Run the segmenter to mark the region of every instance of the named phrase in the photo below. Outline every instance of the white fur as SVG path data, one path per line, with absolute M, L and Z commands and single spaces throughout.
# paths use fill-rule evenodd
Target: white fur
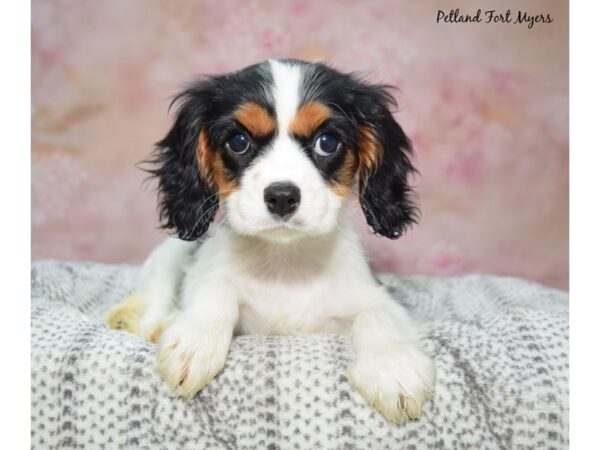
M 269 63 L 273 80 L 273 95 L 275 102 L 275 107 L 277 114 L 278 130 L 287 130 L 290 123 L 293 119 L 297 110 L 299 100 L 301 80 L 302 75 L 299 67 L 294 65 L 286 64 L 280 61 L 272 60 Z
M 184 267 L 181 309 L 159 338 L 159 370 L 173 391 L 183 396 L 192 396 L 206 385 L 223 367 L 233 334 L 262 333 L 269 334 L 339 333 L 352 335 L 356 358 L 348 373 L 349 378 L 366 400 L 389 420 L 399 422 L 408 417 L 418 417 L 433 388 L 435 369 L 431 359 L 420 349 L 407 314 L 373 278 L 358 240 L 342 210 L 343 198 L 330 189 L 312 162 L 286 131 L 297 110 L 301 74 L 298 67 L 273 61 L 271 67 L 274 82 L 273 93 L 279 130 L 272 145 L 245 170 L 238 190 L 225 198 L 225 219 L 189 259 L 196 246 L 171 238 L 155 250 L 145 264 L 136 294 L 147 306 L 140 323 L 141 334 L 148 337 L 170 313 L 177 285 Z M 273 182 L 292 182 L 300 188 L 302 198 L 298 209 L 286 222 L 275 218 L 267 211 L 263 195 L 264 189 Z
M 193 243 L 184 241 L 175 238 L 170 238 L 155 248 L 143 265 L 138 284 L 136 295 L 143 300 L 145 307 L 144 313 L 140 319 L 139 328 L 139 334 L 148 340 L 163 321 L 167 320 L 173 309 L 172 305 L 175 300 L 176 290 L 192 251 L 197 245 Z
M 217 225 L 214 236 L 204 242 L 188 265 L 183 287 L 181 310 L 159 339 L 159 370 L 173 391 L 183 396 L 192 396 L 209 382 L 223 367 L 233 333 L 291 334 L 322 333 L 352 334 L 357 359 L 348 372 L 349 378 L 365 399 L 391 421 L 401 422 L 407 417 L 418 417 L 433 388 L 435 369 L 431 360 L 421 350 L 412 329 L 411 321 L 406 313 L 373 278 L 357 239 L 346 218 L 340 215 L 338 226 L 328 234 L 300 238 L 288 243 L 280 243 L 236 233 L 225 224 Z M 145 265 L 144 273 L 163 272 L 162 277 L 152 278 L 154 303 L 171 304 L 171 299 L 159 303 L 157 292 L 169 292 L 179 269 L 172 261 L 182 256 L 182 242 L 170 237 Z M 137 292 L 140 296 L 149 294 L 150 278 L 143 277 Z M 151 316 L 147 312 L 142 323 Z

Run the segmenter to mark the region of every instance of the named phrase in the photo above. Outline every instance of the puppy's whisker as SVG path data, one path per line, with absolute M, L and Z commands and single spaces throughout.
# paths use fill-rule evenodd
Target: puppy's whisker
M 377 218 L 378 216 L 372 208 L 369 203 L 364 197 L 363 195 L 358 192 L 352 191 L 358 198 L 359 199 L 361 208 L 365 208 L 369 211 L 371 218 L 375 221 L 376 225 L 378 222 Z M 374 227 L 378 229 L 378 226 Z
M 199 216 L 191 230 L 192 230 L 192 234 L 196 229 L 204 220 L 211 218 L 213 214 L 217 211 L 220 205 L 221 204 L 217 204 L 215 205 L 210 207 L 206 210 Z
M 235 190 L 232 189 L 228 190 L 222 190 L 213 194 L 206 199 L 204 201 L 198 209 L 202 210 L 202 208 L 208 201 L 216 196 L 219 196 L 219 199 L 216 205 L 214 205 L 209 208 L 200 215 L 192 228 L 192 232 L 194 232 L 199 224 L 208 217 L 210 217 L 213 212 L 219 209 L 223 205 L 223 201 L 221 197 L 226 194 L 234 192 Z

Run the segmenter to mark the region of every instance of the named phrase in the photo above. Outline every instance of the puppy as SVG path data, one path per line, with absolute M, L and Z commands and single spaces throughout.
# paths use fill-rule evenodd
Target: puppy
M 368 403 L 392 423 L 418 417 L 434 386 L 435 366 L 417 342 L 409 315 L 375 279 L 342 207 L 355 185 L 366 220 L 377 234 L 394 240 L 417 218 L 407 178 L 414 170 L 409 158 L 410 142 L 390 111 L 395 102 L 385 86 L 368 84 L 353 74 L 342 74 L 324 65 L 292 60 L 272 60 L 232 73 L 196 81 L 175 98 L 178 108 L 173 127 L 158 145 L 152 172 L 159 180 L 161 224 L 177 233 L 155 249 L 144 264 L 135 292 L 110 312 L 108 322 L 112 327 L 129 330 L 158 343 L 158 370 L 173 392 L 190 398 L 210 382 L 224 366 L 233 334 L 259 333 L 277 335 L 331 333 L 351 335 L 356 358 L 346 375 Z M 219 208 L 224 212 L 223 220 L 206 234 Z M 180 298 L 178 311 L 173 303 Z

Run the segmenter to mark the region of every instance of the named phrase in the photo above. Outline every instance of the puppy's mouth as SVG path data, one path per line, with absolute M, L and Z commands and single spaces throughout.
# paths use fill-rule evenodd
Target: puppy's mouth
M 283 218 L 273 218 L 270 224 L 261 229 L 262 232 L 284 232 L 288 231 L 297 232 L 302 232 L 304 228 L 304 223 L 302 220 L 291 217 Z
M 282 241 L 289 241 L 308 234 L 304 221 L 298 218 L 293 217 L 286 218 L 273 218 L 269 221 L 270 223 L 260 228 L 256 234 L 271 240 Z
M 286 243 L 294 241 L 303 237 L 307 235 L 306 231 L 296 227 L 296 228 L 288 226 L 279 226 L 277 227 L 272 227 L 265 229 L 261 230 L 257 235 L 264 239 L 275 242 Z

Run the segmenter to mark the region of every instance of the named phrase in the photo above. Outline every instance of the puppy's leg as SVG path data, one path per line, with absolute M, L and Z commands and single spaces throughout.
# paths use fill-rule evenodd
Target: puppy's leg
M 432 359 L 423 352 L 415 338 L 410 318 L 402 306 L 396 303 L 382 287 L 370 287 L 366 293 L 371 303 L 356 316 L 353 325 L 353 343 L 356 355 L 355 360 L 348 373 L 351 382 L 367 402 L 382 414 L 388 421 L 400 423 L 407 418 L 420 418 L 423 405 L 433 392 L 435 376 L 435 367 Z
M 144 263 L 135 291 L 114 307 L 108 313 L 107 322 L 112 328 L 125 330 L 138 334 L 148 340 L 155 342 L 168 320 L 173 308 L 173 303 L 177 288 L 183 275 L 184 267 L 197 247 L 197 243 L 184 241 L 171 237 L 156 247 Z
M 183 309 L 164 331 L 158 340 L 158 370 L 172 391 L 178 395 L 190 398 L 209 383 L 221 370 L 225 363 L 233 333 L 238 317 L 238 305 L 235 291 L 226 280 L 219 277 L 204 276 L 186 283 L 183 295 Z M 191 279 L 198 271 L 192 268 L 187 278 Z

